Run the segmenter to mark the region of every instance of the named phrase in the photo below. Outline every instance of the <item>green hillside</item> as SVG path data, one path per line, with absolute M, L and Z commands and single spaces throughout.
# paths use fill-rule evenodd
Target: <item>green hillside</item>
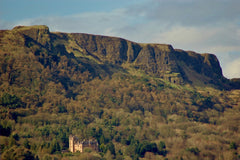
M 216 159 L 220 160 L 231 159 L 240 159 L 240 100 L 239 79 L 229 80 L 222 75 L 222 71 L 216 56 L 209 54 L 200 54 L 193 52 L 173 49 L 171 45 L 149 44 L 140 44 L 119 38 L 94 35 L 71 33 L 53 33 L 45 26 L 32 26 L 28 27 L 16 27 L 12 30 L 0 30 L 0 147 L 1 159 L 107 159 L 116 159 L 120 160 L 131 159 Z M 68 137 L 72 134 L 84 139 L 97 139 L 99 146 L 99 153 L 87 148 L 84 153 L 69 153 Z

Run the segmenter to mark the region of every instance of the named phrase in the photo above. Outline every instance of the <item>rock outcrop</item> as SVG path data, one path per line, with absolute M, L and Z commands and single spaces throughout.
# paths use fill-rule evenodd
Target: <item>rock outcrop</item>
M 216 56 L 212 54 L 199 54 L 194 52 L 175 49 L 170 45 L 164 44 L 145 44 L 132 42 L 121 38 L 112 37 L 79 33 L 70 33 L 50 32 L 48 26 L 32 26 L 28 27 L 24 26 L 20 26 L 8 31 L 0 31 L 1 45 L 1 51 L 8 50 L 3 48 L 3 41 L 8 41 L 8 35 L 16 41 L 15 45 L 23 46 L 31 49 L 25 49 L 26 52 L 30 51 L 36 54 L 44 50 L 44 52 L 49 52 L 49 54 L 60 54 L 73 57 L 71 56 L 86 58 L 94 60 L 96 63 L 101 64 L 109 63 L 115 65 L 121 66 L 123 64 L 130 64 L 130 66 L 155 76 L 177 84 L 186 84 L 207 85 L 207 84 L 225 88 L 229 88 L 229 80 L 224 77 L 218 60 Z

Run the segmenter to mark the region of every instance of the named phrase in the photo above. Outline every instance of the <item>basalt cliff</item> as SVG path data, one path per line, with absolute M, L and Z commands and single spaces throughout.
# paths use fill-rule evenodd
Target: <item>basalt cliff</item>
M 8 53 L 18 54 L 24 52 L 33 54 L 39 57 L 44 57 L 45 54 L 50 55 L 53 57 L 57 55 L 64 55 L 68 57 L 74 57 L 80 59 L 85 59 L 85 65 L 92 68 L 96 73 L 97 71 L 92 64 L 100 65 L 109 64 L 119 67 L 125 66 L 132 67 L 145 73 L 177 84 L 210 85 L 218 88 L 229 89 L 233 87 L 239 87 L 239 80 L 231 81 L 224 77 L 218 60 L 215 55 L 206 53 L 201 54 L 190 51 L 186 51 L 178 49 L 174 49 L 171 45 L 165 44 L 149 44 L 137 43 L 120 38 L 80 33 L 70 33 L 50 32 L 48 26 L 18 26 L 10 30 L 2 30 L 0 33 L 0 50 L 1 54 Z M 48 63 L 45 59 L 44 63 Z M 88 63 L 90 59 L 92 63 Z M 44 60 L 40 58 L 39 61 Z

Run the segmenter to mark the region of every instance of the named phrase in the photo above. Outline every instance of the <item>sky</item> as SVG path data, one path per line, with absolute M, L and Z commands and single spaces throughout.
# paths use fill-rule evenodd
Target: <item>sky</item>
M 51 31 L 55 31 L 75 33 L 85 33 L 119 37 L 141 43 L 150 43 L 171 44 L 176 49 L 181 49 L 194 51 L 200 53 L 210 53 L 215 54 L 218 58 L 223 71 L 224 76 L 228 78 L 240 78 L 240 0 L 0 0 L 0 29 L 11 29 L 15 26 L 20 25 L 48 25 Z

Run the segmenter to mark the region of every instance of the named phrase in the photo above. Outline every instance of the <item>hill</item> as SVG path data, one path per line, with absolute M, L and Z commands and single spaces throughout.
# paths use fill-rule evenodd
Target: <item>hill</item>
M 152 75 L 177 84 L 186 84 L 188 83 L 196 85 L 213 85 L 218 88 L 231 89 L 231 82 L 222 75 L 222 71 L 217 58 L 212 54 L 199 54 L 194 52 L 175 49 L 170 45 L 162 44 L 141 44 L 133 42 L 120 38 L 86 34 L 76 33 L 50 33 L 48 26 L 35 26 L 33 27 L 19 26 L 10 31 L 2 31 L 3 35 L 5 35 L 1 41 L 6 41 L 11 44 L 11 42 L 16 43 L 18 47 L 25 47 L 24 52 L 30 53 L 37 55 L 44 50 L 49 53 L 55 55 L 60 54 L 69 57 L 74 56 L 80 58 L 84 58 L 92 60 L 97 64 L 105 64 L 107 63 L 118 66 L 130 66 L 143 71 L 147 74 Z M 4 49 L 5 53 L 10 48 L 12 52 L 12 47 L 9 47 Z M 13 36 L 11 40 L 11 35 Z
M 240 154 L 239 148 L 240 142 L 239 130 L 240 94 L 238 79 L 229 80 L 222 75 L 222 71 L 216 56 L 212 54 L 200 54 L 190 51 L 175 49 L 170 45 L 162 44 L 140 44 L 120 38 L 78 33 L 68 33 L 50 32 L 48 26 L 19 26 L 9 30 L 0 30 L 0 115 L 1 119 L 0 128 L 1 155 L 3 159 L 11 159 L 25 157 L 44 159 L 84 159 L 88 158 L 93 159 L 148 159 L 152 158 L 159 159 L 225 159 L 231 157 L 236 159 Z M 71 133 L 82 138 L 96 138 L 99 144 L 100 153 L 89 150 L 84 153 L 60 153 L 68 148 L 68 137 Z

